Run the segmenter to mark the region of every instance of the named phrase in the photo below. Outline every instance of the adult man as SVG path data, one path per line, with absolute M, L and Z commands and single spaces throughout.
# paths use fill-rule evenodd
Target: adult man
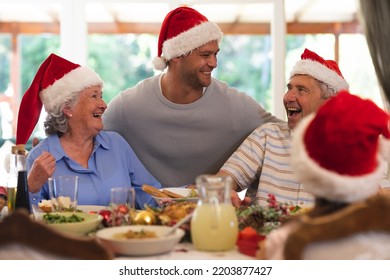
M 246 95 L 211 77 L 211 73 L 217 66 L 217 56 L 222 35 L 219 27 L 197 11 L 188 7 L 179 7 L 168 14 L 162 24 L 158 42 L 158 55 L 153 62 L 156 69 L 163 70 L 168 67 L 166 72 L 142 81 L 134 87 L 124 91 L 111 101 L 103 117 L 104 129 L 119 132 L 130 144 L 146 168 L 166 187 L 176 187 L 194 183 L 196 176 L 205 173 L 215 173 L 248 135 L 258 126 L 267 122 L 275 122 L 279 120 L 265 111 L 258 103 Z
M 233 189 L 238 191 L 247 189 L 252 182 L 259 180 L 257 192 L 255 196 L 256 204 L 267 205 L 268 194 L 273 194 L 280 203 L 289 203 L 303 207 L 309 207 L 313 205 L 314 199 L 310 193 L 306 192 L 294 175 L 290 163 L 290 151 L 292 131 L 302 118 L 317 110 L 327 99 L 343 89 L 348 89 L 348 84 L 343 77 L 336 62 L 324 59 L 306 48 L 301 57 L 292 70 L 286 93 L 283 100 L 288 119 L 288 123 L 271 123 L 261 126 L 253 131 L 228 160 L 217 174 L 233 176 L 234 182 Z M 236 192 L 232 192 L 232 201 L 235 206 L 240 206 L 241 202 Z M 249 199 L 245 198 L 243 203 L 249 203 Z

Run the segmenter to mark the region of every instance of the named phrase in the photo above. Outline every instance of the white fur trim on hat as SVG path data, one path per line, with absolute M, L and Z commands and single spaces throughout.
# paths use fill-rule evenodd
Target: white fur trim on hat
M 306 129 L 316 114 L 313 114 L 301 120 L 294 132 L 292 147 L 292 167 L 295 172 L 298 179 L 303 185 L 306 191 L 310 192 L 314 195 L 332 201 L 352 203 L 353 202 L 363 200 L 370 196 L 375 194 L 380 188 L 379 184 L 386 162 L 378 155 L 378 167 L 371 173 L 361 176 L 342 175 L 333 171 L 326 169 L 322 167 L 308 155 L 304 141 L 304 136 Z
M 103 82 L 99 75 L 94 71 L 88 67 L 84 66 L 74 69 L 66 74 L 60 79 L 56 81 L 50 86 L 43 90 L 39 93 L 41 100 L 47 112 L 50 112 L 59 105 L 63 103 L 73 92 L 78 92 L 84 89 L 89 87 L 98 85 L 103 86 Z
M 291 72 L 290 77 L 301 74 L 302 75 L 308 75 L 328 85 L 332 88 L 337 92 L 341 90 L 346 90 L 349 88 L 349 84 L 342 77 L 332 70 L 320 63 L 316 61 L 308 59 L 304 59 L 297 62 Z
M 212 22 L 207 21 L 200 24 L 170 39 L 166 40 L 163 44 L 162 52 L 166 60 L 169 61 L 170 59 L 184 55 L 195 49 L 204 45 L 212 41 L 216 41 L 220 42 L 223 34 L 218 25 Z

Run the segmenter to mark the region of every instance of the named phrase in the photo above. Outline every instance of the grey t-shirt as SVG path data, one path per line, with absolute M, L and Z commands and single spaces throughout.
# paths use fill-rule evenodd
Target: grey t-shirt
M 194 183 L 197 176 L 201 174 L 216 173 L 223 164 L 246 137 L 257 127 L 266 122 L 281 121 L 270 114 L 253 99 L 245 94 L 229 87 L 226 83 L 213 79 L 210 85 L 199 100 L 189 104 L 180 104 L 172 103 L 163 96 L 160 87 L 161 75 L 143 80 L 134 87 L 123 91 L 111 101 L 103 116 L 104 130 L 113 130 L 121 134 L 128 142 L 148 170 L 166 187 L 176 187 Z

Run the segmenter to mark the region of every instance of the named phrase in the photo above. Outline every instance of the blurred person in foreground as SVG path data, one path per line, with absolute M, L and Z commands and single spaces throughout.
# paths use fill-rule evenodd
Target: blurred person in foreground
M 237 207 L 253 202 L 259 205 L 268 206 L 268 194 L 274 195 L 278 203 L 286 203 L 292 205 L 297 205 L 303 208 L 310 208 L 314 202 L 313 197 L 296 177 L 290 163 L 291 142 L 294 134 L 293 130 L 302 118 L 314 112 L 329 98 L 333 96 L 342 89 L 348 89 L 349 85 L 345 80 L 336 62 L 332 60 L 326 60 L 314 52 L 305 49 L 301 56 L 301 60 L 296 63 L 291 72 L 289 81 L 287 85 L 287 91 L 284 96 L 283 101 L 287 116 L 288 122 L 270 123 L 264 124 L 253 131 L 221 168 L 218 175 L 230 175 L 234 180 L 232 196 L 232 203 Z M 248 194 L 242 202 L 236 191 L 246 190 L 255 181 L 259 182 L 256 194 L 251 194 L 255 198 L 250 198 Z
M 276 259 L 390 259 L 390 220 L 386 214 L 390 212 L 390 193 L 386 190 L 381 190 L 380 181 L 390 155 L 390 116 L 372 102 L 351 94 L 345 90 L 330 99 L 316 113 L 304 118 L 296 128 L 292 146 L 292 165 L 298 179 L 304 184 L 306 189 L 315 195 L 315 206 L 311 211 L 294 217 L 278 229 L 273 231 L 260 243 L 259 258 Z
M 87 67 L 78 65 L 52 53 L 41 65 L 31 85 L 24 95 L 20 105 L 16 140 L 16 144 L 25 144 L 30 136 L 38 120 L 43 105 L 47 114 L 44 124 L 45 133 L 48 137 L 35 146 L 27 155 L 28 182 L 31 200 L 31 204 L 37 204 L 43 199 L 49 199 L 49 194 L 47 181 L 48 177 L 63 175 L 79 175 L 78 205 L 109 205 L 111 187 L 134 187 L 136 191 L 136 208 L 142 208 L 145 203 L 154 205 L 154 201 L 141 190 L 142 183 L 161 187 L 154 177 L 147 171 L 124 138 L 115 132 L 102 131 L 103 127 L 102 116 L 107 106 L 103 99 L 103 82 L 97 73 Z
M 158 56 L 153 59 L 154 68 L 165 72 L 139 82 L 136 86 L 123 91 L 110 102 L 103 117 L 104 129 L 116 131 L 126 139 L 149 171 L 166 187 L 179 187 L 194 183 L 197 176 L 206 173 L 216 173 L 223 164 L 242 142 L 255 128 L 264 123 L 280 121 L 249 96 L 212 77 L 212 72 L 217 66 L 217 57 L 219 50 L 219 44 L 223 35 L 219 27 L 197 11 L 188 7 L 179 7 L 168 13 L 162 24 L 158 41 Z

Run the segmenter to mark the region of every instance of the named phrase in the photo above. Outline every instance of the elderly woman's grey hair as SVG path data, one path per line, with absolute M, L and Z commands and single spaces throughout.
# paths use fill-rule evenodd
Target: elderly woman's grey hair
M 69 129 L 67 116 L 64 114 L 63 109 L 67 107 L 72 108 L 76 105 L 79 99 L 80 95 L 80 91 L 76 92 L 72 92 L 64 102 L 55 106 L 55 108 L 49 112 L 47 112 L 46 120 L 44 122 L 44 130 L 46 135 L 48 136 L 53 134 L 57 134 L 59 136 L 63 135 Z

